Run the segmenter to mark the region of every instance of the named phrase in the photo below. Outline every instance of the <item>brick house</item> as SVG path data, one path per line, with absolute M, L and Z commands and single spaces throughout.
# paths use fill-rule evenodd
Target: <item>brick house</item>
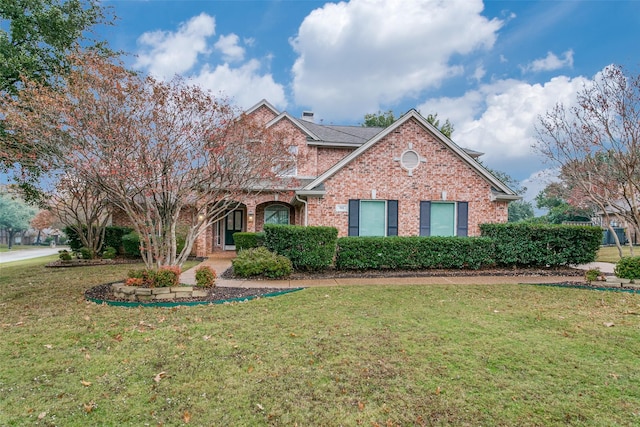
M 387 128 L 369 128 L 357 126 L 338 126 L 313 123 L 313 113 L 304 112 L 300 120 L 285 112 L 280 112 L 264 99 L 246 112 L 264 122 L 267 127 L 294 135 L 290 151 L 296 158 L 296 166 L 285 173 L 289 178 L 285 184 L 240 201 L 241 205 L 199 237 L 194 250 L 200 256 L 216 251 L 234 249 L 233 234 L 238 231 L 261 231 L 265 223 L 334 226 L 339 230 L 339 236 L 477 236 L 482 223 L 507 222 L 509 202 L 521 198 L 484 168 L 477 160 L 481 153 L 461 148 L 441 133 L 416 111 L 412 109 Z

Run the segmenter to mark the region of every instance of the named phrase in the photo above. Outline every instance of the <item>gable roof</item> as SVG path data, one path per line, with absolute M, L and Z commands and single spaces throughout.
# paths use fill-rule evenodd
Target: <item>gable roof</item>
M 261 107 L 265 107 L 272 111 L 276 116 L 280 114 L 280 112 L 271 104 L 265 99 L 263 99 L 257 103 L 244 112 L 247 115 L 249 115 L 257 110 Z
M 494 176 L 468 153 L 440 132 L 413 108 L 407 113 L 393 123 L 376 134 L 370 139 L 311 182 L 304 186 L 301 192 L 306 193 L 314 190 L 335 174 L 378 142 L 401 126 L 409 120 L 415 120 L 422 126 L 428 130 L 443 144 L 452 151 L 480 175 L 486 179 L 492 186 L 492 200 L 519 200 L 521 197 Z

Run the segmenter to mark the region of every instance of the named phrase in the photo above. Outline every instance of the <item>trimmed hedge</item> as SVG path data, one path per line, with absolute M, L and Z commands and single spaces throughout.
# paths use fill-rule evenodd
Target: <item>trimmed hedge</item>
M 104 238 L 99 252 L 101 252 L 107 247 L 112 247 L 121 252 L 123 247 L 122 238 L 125 235 L 130 233 L 134 230 L 130 227 L 108 226 L 105 230 Z M 80 251 L 83 245 L 78 236 L 75 229 L 73 227 L 67 226 L 64 231 L 68 238 L 67 242 L 73 251 Z M 83 225 L 83 230 L 87 230 L 87 227 Z
M 134 232 L 130 233 L 122 236 L 122 242 L 124 249 L 126 255 L 136 257 L 141 257 L 140 244 L 140 239 L 138 234 Z
M 107 247 L 111 247 L 116 249 L 117 253 L 123 253 L 124 250 L 122 241 L 122 237 L 127 234 L 133 232 L 133 228 L 129 227 L 111 226 L 105 227 L 105 235 L 103 243 L 102 250 L 103 252 Z
M 338 230 L 334 227 L 316 226 L 305 226 L 281 225 L 265 224 L 264 229 L 265 236 L 264 241 L 265 247 L 271 251 L 284 256 L 291 260 L 293 267 L 297 270 L 316 271 L 324 269 L 332 265 L 336 250 Z
M 236 251 L 237 253 L 241 250 L 246 249 L 256 248 L 264 245 L 264 232 L 252 233 L 254 232 L 238 232 L 233 234 L 233 238 L 235 243 Z
M 456 269 L 476 269 L 494 265 L 494 247 L 493 240 L 487 238 L 469 237 L 419 237 L 415 236 L 405 237 L 394 236 L 392 237 L 343 237 L 338 240 L 338 250 L 336 262 L 336 268 L 341 270 L 356 269 L 429 269 L 439 268 Z
M 482 236 L 494 239 L 496 263 L 503 266 L 520 266 L 524 267 L 555 266 L 582 264 L 594 261 L 602 239 L 602 231 L 601 227 L 581 226 L 530 224 L 482 224 L 480 227 Z

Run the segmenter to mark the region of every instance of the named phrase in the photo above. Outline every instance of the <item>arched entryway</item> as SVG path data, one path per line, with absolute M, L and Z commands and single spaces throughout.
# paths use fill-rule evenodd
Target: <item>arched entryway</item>
M 295 224 L 295 210 L 291 204 L 279 201 L 271 201 L 260 204 L 256 208 L 256 230 L 263 230 L 265 224 L 275 224 L 282 225 Z

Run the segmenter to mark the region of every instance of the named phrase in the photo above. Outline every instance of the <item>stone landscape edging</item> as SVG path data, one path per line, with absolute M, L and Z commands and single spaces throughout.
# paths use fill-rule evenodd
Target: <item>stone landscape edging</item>
M 298 287 L 256 296 L 250 296 L 226 299 L 222 300 L 190 301 L 151 301 L 147 302 L 135 301 L 123 301 L 107 300 L 85 297 L 86 300 L 98 304 L 103 304 L 111 306 L 124 307 L 167 307 L 186 306 L 209 305 L 215 305 L 249 301 L 254 299 L 263 298 L 274 297 L 306 289 L 302 287 Z M 111 283 L 116 284 L 121 282 Z

